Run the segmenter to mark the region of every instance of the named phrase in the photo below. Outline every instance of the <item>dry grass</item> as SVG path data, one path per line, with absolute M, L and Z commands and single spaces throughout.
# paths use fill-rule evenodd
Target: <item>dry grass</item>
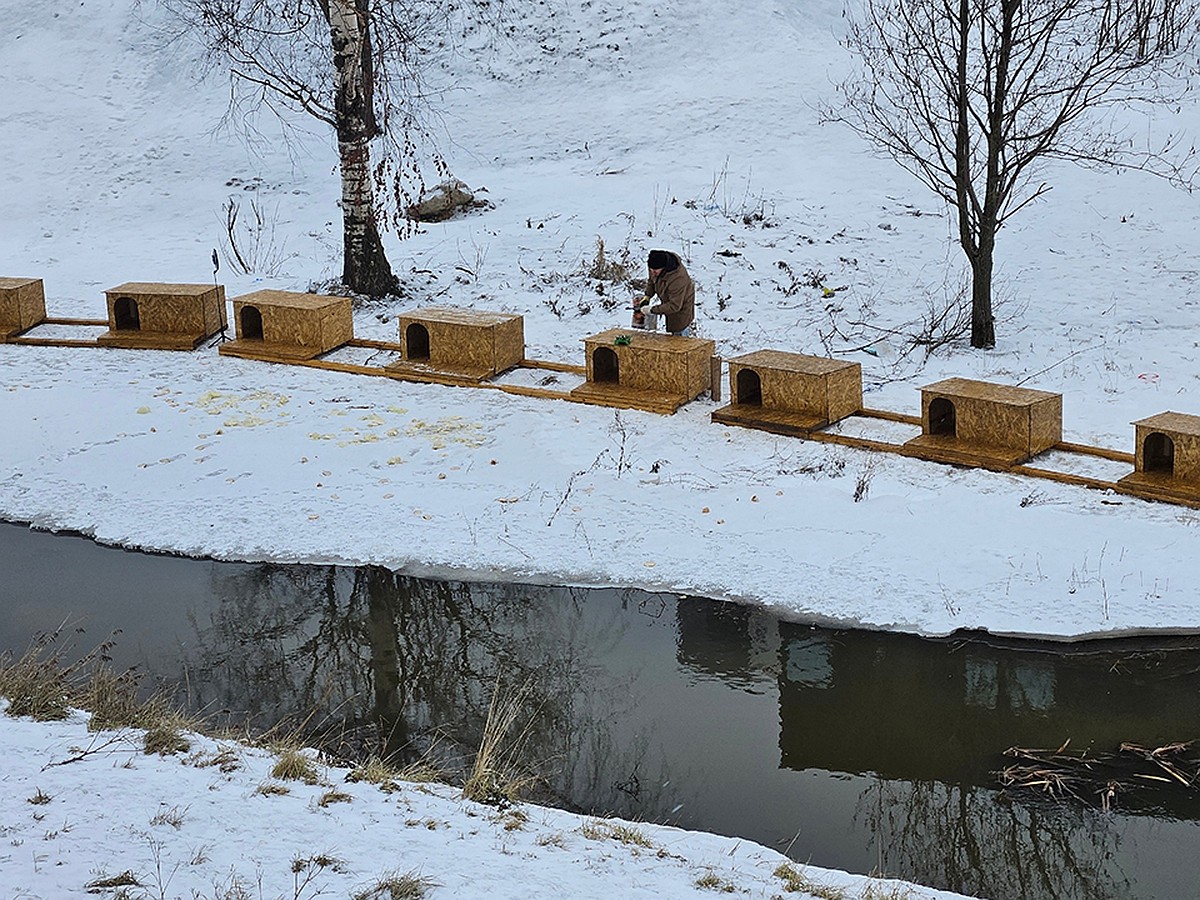
M 138 677 L 131 673 L 116 674 L 105 668 L 100 668 L 94 674 L 77 698 L 77 705 L 91 712 L 88 727 L 89 731 L 113 730 L 125 727 L 147 727 L 150 721 L 165 713 L 165 703 L 156 697 L 148 701 L 138 700 Z
M 821 884 L 812 880 L 789 864 L 783 863 L 776 868 L 773 874 L 784 881 L 784 890 L 788 892 L 801 892 L 806 893 L 821 900 L 844 900 L 846 893 L 845 889 L 837 886 Z
M 372 756 L 364 762 L 354 767 L 345 779 L 350 783 L 364 782 L 376 785 L 382 792 L 391 793 L 400 790 L 402 783 L 426 783 L 441 782 L 445 780 L 445 774 L 426 758 L 422 759 L 403 767 L 395 767 L 377 756 Z
M 369 886 L 352 894 L 352 900 L 420 900 L 425 897 L 427 891 L 436 885 L 436 883 L 413 872 L 403 874 L 394 874 L 385 875 Z
M 696 880 L 695 885 L 702 889 L 710 890 L 727 893 L 735 893 L 738 889 L 730 882 L 721 878 L 710 870 Z
M 354 798 L 351 794 L 334 789 L 324 793 L 318 802 L 318 805 L 324 808 L 336 803 L 347 803 L 352 802 Z
M 533 693 L 531 684 L 527 683 L 512 692 L 502 691 L 498 677 L 494 688 L 480 745 L 463 787 L 463 797 L 481 803 L 515 802 L 534 779 L 522 771 L 519 763 L 530 734 L 531 723 L 537 712 L 527 708 Z M 517 727 L 524 720 L 524 726 Z
M 202 754 L 196 754 L 191 761 L 196 768 L 216 767 L 223 773 L 228 774 L 242 768 L 242 763 L 235 749 L 231 747 L 225 747 L 212 755 Z
M 399 770 L 377 756 L 372 756 L 362 763 L 354 767 L 346 776 L 346 781 L 352 783 L 364 782 L 376 785 L 385 792 L 390 793 L 399 789 L 398 781 L 400 780 Z
M 902 886 L 895 886 L 885 887 L 872 882 L 868 884 L 861 895 L 860 900 L 909 900 L 913 895 L 912 889 Z
M 397 770 L 396 777 L 397 781 L 419 784 L 442 782 L 446 780 L 446 773 L 437 767 L 431 760 L 421 759 Z
M 7 714 L 14 717 L 27 716 L 39 721 L 62 720 L 74 708 L 90 712 L 88 731 L 136 728 L 145 729 L 145 752 L 165 755 L 189 750 L 190 744 L 184 732 L 200 730 L 199 723 L 172 709 L 162 696 L 139 699 L 139 677 L 131 672 L 116 674 L 107 666 L 108 654 L 114 643 L 110 638 L 74 662 L 65 661 L 72 649 L 60 642 L 64 625 L 55 631 L 38 637 L 21 657 L 0 656 L 0 695 L 9 699 Z
M 85 884 L 85 889 L 90 893 L 99 893 L 116 888 L 135 886 L 140 888 L 140 883 L 129 869 L 115 876 L 103 876 Z
M 0 695 L 9 699 L 8 715 L 15 717 L 27 716 L 39 721 L 61 720 L 68 716 L 75 684 L 78 679 L 83 662 L 70 666 L 63 663 L 60 649 L 56 645 L 59 631 L 37 638 L 21 657 L 14 660 L 7 654 L 0 656 Z
M 160 808 L 158 812 L 151 818 L 150 823 L 152 826 L 163 825 L 168 825 L 178 830 L 182 827 L 187 809 L 185 808 L 181 810 L 178 806 L 174 806 L 167 808 Z
M 146 727 L 144 739 L 144 754 L 149 755 L 156 754 L 163 756 L 189 752 L 191 743 L 185 732 L 191 724 L 180 714 L 168 712 L 162 714 Z
M 621 823 L 601 820 L 595 820 L 584 824 L 579 828 L 582 835 L 591 840 L 614 840 L 629 845 L 649 849 L 654 849 L 655 845 L 642 831 L 632 826 Z
M 301 781 L 310 785 L 316 784 L 318 780 L 318 772 L 314 763 L 307 755 L 297 748 L 285 748 L 279 754 L 276 762 L 271 771 L 271 777 L 282 780 L 292 780 Z
M 630 280 L 630 257 L 628 245 L 623 248 L 619 259 L 614 260 L 606 254 L 605 245 L 603 239 L 597 238 L 595 254 L 586 271 L 587 277 L 598 280 L 616 283 L 624 283 Z
M 265 796 L 280 796 L 289 794 L 291 790 L 287 786 L 268 782 L 264 782 L 256 789 L 256 793 Z
M 27 802 L 34 805 L 44 805 L 50 803 L 53 798 L 49 795 L 45 794 L 39 787 L 35 794 L 27 799 Z

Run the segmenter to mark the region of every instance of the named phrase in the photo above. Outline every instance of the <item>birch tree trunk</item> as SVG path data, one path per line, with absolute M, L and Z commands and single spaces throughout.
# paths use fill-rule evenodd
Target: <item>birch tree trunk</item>
M 378 230 L 376 204 L 371 175 L 370 141 L 380 133 L 374 110 L 374 75 L 371 53 L 369 0 L 321 0 L 329 25 L 335 72 L 335 114 L 342 186 L 344 258 L 343 281 L 352 291 L 375 297 L 397 292 L 399 285 L 385 254 Z

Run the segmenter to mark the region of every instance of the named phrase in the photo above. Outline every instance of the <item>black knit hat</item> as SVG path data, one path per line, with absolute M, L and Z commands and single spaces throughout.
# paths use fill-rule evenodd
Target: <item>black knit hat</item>
M 674 255 L 666 251 L 656 249 L 650 251 L 648 257 L 648 268 L 653 269 L 671 269 L 675 260 Z

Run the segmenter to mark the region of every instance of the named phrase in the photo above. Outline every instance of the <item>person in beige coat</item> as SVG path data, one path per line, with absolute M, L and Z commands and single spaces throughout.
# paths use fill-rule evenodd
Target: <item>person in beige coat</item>
M 647 295 L 638 306 L 644 312 L 651 315 L 663 315 L 666 319 L 666 331 L 677 336 L 693 336 L 695 287 L 681 260 L 676 254 L 663 250 L 651 250 L 648 256 L 649 277 L 647 287 Z M 659 301 L 656 305 L 651 302 L 655 297 Z

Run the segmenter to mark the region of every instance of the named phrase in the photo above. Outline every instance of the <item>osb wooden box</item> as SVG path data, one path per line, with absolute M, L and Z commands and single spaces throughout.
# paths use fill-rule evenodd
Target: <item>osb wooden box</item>
M 228 327 L 223 286 L 207 284 L 153 283 L 129 282 L 105 291 L 109 330 L 96 338 L 99 343 L 114 347 L 189 350 Z
M 972 465 L 1013 465 L 1051 448 L 1062 440 L 1062 395 L 1033 389 L 1001 385 L 961 378 L 950 378 L 921 388 L 922 406 L 922 435 L 907 442 L 905 446 L 921 450 L 923 455 L 942 461 Z
M 35 278 L 0 277 L 0 339 L 15 336 L 42 322 L 46 317 L 43 281 Z
M 708 390 L 711 385 L 711 362 L 715 349 L 714 341 L 625 329 L 611 329 L 584 339 L 586 358 L 586 383 L 570 391 L 573 399 L 604 405 L 636 408 L 659 412 L 671 412 Z
M 862 407 L 861 364 L 775 350 L 761 350 L 728 360 L 731 403 L 713 413 L 713 420 L 719 422 L 804 431 L 824 427 L 859 411 Z
M 493 376 L 517 365 L 523 360 L 525 351 L 523 321 L 520 315 L 488 312 L 455 307 L 431 307 L 402 314 L 399 318 L 399 335 L 403 360 L 386 367 L 390 369 L 422 368 L 483 379 Z
M 1150 496 L 1159 496 L 1169 499 L 1200 500 L 1200 416 L 1177 413 L 1168 411 L 1133 422 L 1135 429 L 1135 472 L 1119 480 L 1120 485 Z
M 311 359 L 337 348 L 353 338 L 353 318 L 351 298 L 274 290 L 259 290 L 233 299 L 233 307 L 236 339 L 219 347 L 220 354 L 282 361 Z

